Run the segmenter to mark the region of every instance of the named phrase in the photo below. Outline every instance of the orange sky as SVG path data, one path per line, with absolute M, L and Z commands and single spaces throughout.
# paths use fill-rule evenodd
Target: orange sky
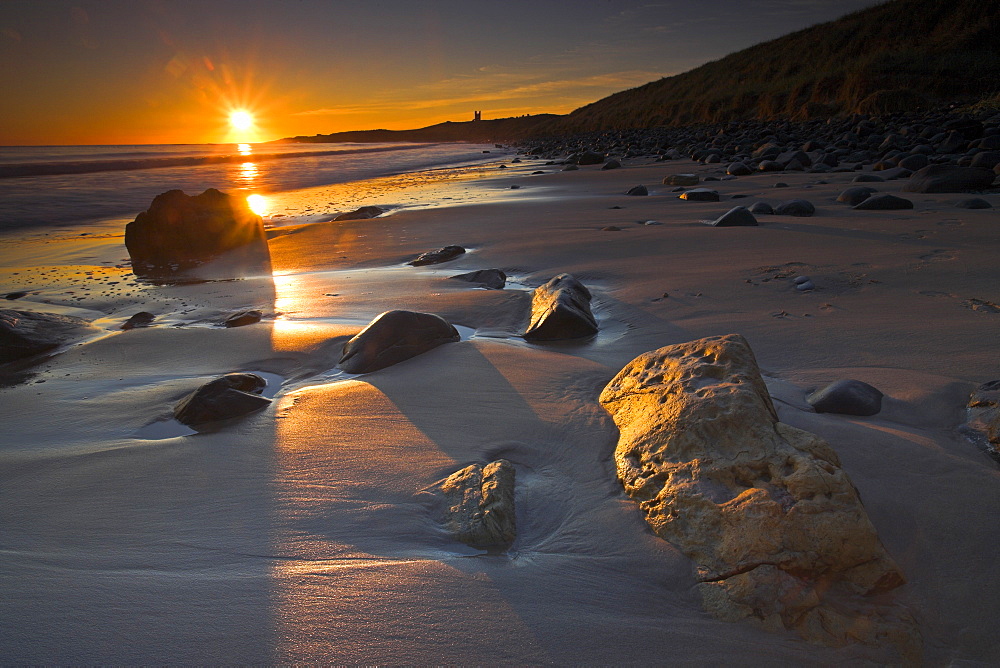
M 533 113 L 564 113 L 614 92 L 685 70 L 743 47 L 872 4 L 872 0 L 750 0 L 744 3 L 667 1 L 659 3 L 606 0 L 576 3 L 553 0 L 486 2 L 373 0 L 363 3 L 332 0 L 0 0 L 0 144 L 111 144 L 251 141 L 361 129 L 409 129 L 449 120 L 469 120 L 478 108 L 486 119 Z M 254 130 L 234 134 L 226 119 L 233 108 L 252 110 L 257 120 Z

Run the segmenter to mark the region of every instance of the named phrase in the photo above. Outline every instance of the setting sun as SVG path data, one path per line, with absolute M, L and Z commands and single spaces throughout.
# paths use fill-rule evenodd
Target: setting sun
M 236 130 L 249 130 L 254 124 L 254 118 L 250 113 L 244 110 L 237 110 L 230 113 L 229 120 L 231 127 Z

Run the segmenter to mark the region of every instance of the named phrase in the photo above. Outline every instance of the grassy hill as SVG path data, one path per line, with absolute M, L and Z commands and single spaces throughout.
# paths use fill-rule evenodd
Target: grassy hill
M 538 126 L 552 121 L 559 117 L 552 114 L 537 115 L 499 119 L 462 122 L 447 122 L 412 130 L 375 130 L 342 132 L 323 135 L 301 136 L 279 140 L 283 142 L 313 143 L 362 142 L 464 142 L 487 143 L 516 140 L 531 134 Z
M 981 100 L 1000 90 L 1000 0 L 895 0 L 743 50 L 687 72 L 612 95 L 535 128 L 535 135 L 722 122 L 733 120 L 783 118 L 801 120 L 847 113 L 882 114 L 936 107 L 946 102 Z

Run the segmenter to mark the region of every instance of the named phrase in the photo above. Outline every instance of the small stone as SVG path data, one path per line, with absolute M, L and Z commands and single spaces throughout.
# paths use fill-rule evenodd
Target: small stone
M 154 320 L 155 316 L 151 313 L 143 311 L 133 315 L 124 322 L 121 326 L 121 330 L 130 330 L 137 327 L 146 327 Z
M 812 216 L 815 212 L 815 208 L 813 204 L 806 200 L 800 199 L 796 199 L 784 202 L 775 207 L 775 214 L 780 215 L 787 215 L 799 217 L 807 217 Z
M 258 310 L 247 310 L 229 316 L 223 323 L 224 327 L 231 328 L 240 327 L 253 324 L 260 322 L 263 316 L 262 312 Z
M 914 206 L 912 201 L 889 194 L 882 194 L 880 195 L 873 195 L 853 207 L 855 210 L 898 210 L 913 209 Z
M 504 289 L 507 276 L 502 270 L 496 269 L 484 269 L 449 277 L 454 280 L 460 280 L 481 285 L 490 289 Z
M 616 159 L 610 159 L 600 168 L 603 170 L 609 170 L 618 169 L 622 167 L 621 163 Z
M 612 225 L 601 227 L 601 231 L 621 231 L 622 229 L 623 228 L 616 226 Z
M 554 277 L 534 291 L 532 301 L 530 322 L 523 336 L 527 340 L 545 341 L 582 338 L 592 336 L 598 332 L 597 322 L 590 309 L 591 294 L 588 289 L 571 275 L 564 273 Z
M 754 214 L 765 215 L 770 215 L 774 214 L 774 211 L 770 204 L 766 202 L 760 202 L 755 202 L 755 203 L 749 207 L 749 211 Z
M 733 208 L 714 221 L 709 224 L 716 227 L 751 226 L 758 226 L 757 219 L 746 207 L 738 206 Z
M 713 190 L 706 188 L 696 188 L 682 193 L 679 197 L 687 201 L 710 202 L 718 202 L 720 199 L 718 191 Z
M 803 282 L 795 285 L 797 291 L 803 292 L 810 291 L 816 289 L 814 284 L 811 280 L 807 280 Z
M 647 189 L 645 185 L 638 185 L 629 189 L 626 193 L 626 195 L 631 196 L 646 196 L 649 194 Z
M 663 178 L 663 185 L 680 186 L 694 186 L 698 184 L 700 179 L 697 174 L 684 173 L 686 174 L 676 174 Z
M 416 356 L 443 344 L 460 340 L 460 335 L 454 327 L 439 316 L 432 314 L 397 310 L 382 313 L 374 319 L 360 332 L 345 344 L 338 366 L 347 373 L 366 373 L 382 369 Z
M 412 266 L 421 266 L 442 263 L 453 259 L 465 253 L 465 248 L 455 245 L 449 245 L 437 250 L 425 252 L 412 261 L 407 263 Z
M 501 459 L 482 466 L 474 464 L 460 470 L 426 490 L 442 499 L 445 506 L 443 523 L 454 538 L 473 547 L 484 549 L 505 549 L 516 539 L 515 487 L 516 471 L 508 460 Z
M 802 284 L 810 281 L 811 279 L 807 276 L 801 275 L 794 278 L 793 281 L 796 285 Z
M 970 209 L 987 209 L 992 208 L 992 205 L 987 201 L 981 198 L 973 198 L 969 199 L 961 200 L 954 205 L 959 208 Z
M 374 218 L 386 212 L 381 208 L 377 206 L 365 206 L 356 210 L 342 214 L 333 219 L 336 221 L 358 220 Z
M 819 413 L 831 413 L 862 416 L 869 416 L 877 414 L 881 409 L 881 402 L 884 394 L 872 386 L 857 380 L 839 380 L 818 391 L 814 392 L 807 397 L 807 402 Z
M 727 169 L 727 174 L 734 176 L 746 176 L 752 174 L 753 170 L 744 163 L 738 161 L 730 164 Z
M 870 182 L 885 182 L 886 178 L 885 180 L 883 177 L 872 174 L 859 174 L 851 181 L 855 183 Z
M 8 300 L 16 300 L 21 298 L 29 294 L 25 291 L 14 291 L 16 292 L 11 292 L 4 295 L 4 298 Z
M 202 386 L 181 400 L 174 408 L 174 417 L 183 424 L 194 426 L 235 418 L 257 411 L 269 405 L 272 401 L 260 395 L 266 385 L 266 381 L 258 375 L 247 373 L 233 373 L 214 380 Z
M 877 192 L 874 188 L 863 186 L 860 186 L 847 189 L 840 193 L 836 201 L 845 203 L 854 206 L 869 198 L 873 193 Z

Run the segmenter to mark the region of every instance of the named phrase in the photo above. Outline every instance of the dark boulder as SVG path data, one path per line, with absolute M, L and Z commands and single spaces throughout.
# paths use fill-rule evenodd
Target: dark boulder
M 649 195 L 647 187 L 643 185 L 638 185 L 629 189 L 625 194 L 629 196 L 645 196 Z
M 442 318 L 434 314 L 397 310 L 393 310 L 381 314 L 371 321 L 365 328 L 346 343 L 338 367 L 349 373 L 366 373 L 384 368 L 414 357 L 445 343 L 458 341 L 460 336 L 457 330 Z
M 496 269 L 484 269 L 452 276 L 451 279 L 464 281 L 481 285 L 490 289 L 504 289 L 507 276 L 502 270 Z
M 262 409 L 270 404 L 271 400 L 260 395 L 267 382 L 259 376 L 249 373 L 231 373 L 207 383 L 185 397 L 174 407 L 174 417 L 183 424 L 194 426 L 236 418 Z
M 815 212 L 815 208 L 813 204 L 806 200 L 800 199 L 793 199 L 779 204 L 774 210 L 776 215 L 786 215 L 800 217 L 807 217 L 812 216 Z
M 590 309 L 591 294 L 588 289 L 571 275 L 564 273 L 554 277 L 533 292 L 531 316 L 528 327 L 523 336 L 526 340 L 543 341 L 570 339 L 592 336 L 598 332 L 597 322 Z
M 730 210 L 714 221 L 710 223 L 712 226 L 721 227 L 746 226 L 758 226 L 757 218 L 746 207 L 738 206 Z
M 983 151 L 974 155 L 969 166 L 973 168 L 989 170 L 993 170 L 1000 162 L 1000 152 L 996 151 Z
M 82 319 L 54 314 L 8 309 L 0 309 L 0 364 L 47 352 L 97 329 Z
M 455 245 L 449 245 L 437 250 L 425 252 L 407 264 L 414 266 L 421 266 L 442 263 L 453 259 L 467 252 L 463 247 Z
M 676 174 L 667 176 L 663 180 L 663 185 L 680 186 L 684 186 L 684 187 L 697 185 L 700 180 L 698 174 L 684 173 L 682 174 Z
M 696 188 L 679 194 L 679 198 L 687 201 L 710 202 L 716 202 L 720 201 L 720 197 L 718 191 L 713 190 L 706 188 Z
M 907 199 L 888 194 L 881 194 L 871 196 L 854 206 L 853 208 L 857 210 L 902 210 L 914 208 L 913 202 Z
M 602 167 L 601 170 L 608 170 L 617 169 L 622 167 L 621 163 L 616 159 L 608 159 Z
M 904 191 L 922 193 L 951 193 L 977 191 L 983 190 L 990 187 L 995 177 L 993 173 L 987 170 L 968 167 L 959 167 L 947 165 L 930 165 L 915 172 L 903 188 Z
M 209 189 L 192 198 L 180 190 L 167 191 L 154 199 L 148 210 L 139 214 L 125 229 L 125 244 L 130 256 L 134 273 L 142 279 L 167 280 L 191 278 L 233 278 L 271 271 L 270 257 L 261 217 L 252 211 L 243 197 L 230 196 L 215 189 Z
M 839 194 L 836 201 L 846 203 L 852 206 L 859 204 L 870 197 L 872 194 L 878 192 L 874 188 L 862 186 L 848 188 Z
M 735 176 L 745 176 L 753 174 L 753 170 L 744 163 L 739 161 L 730 164 L 727 169 L 727 174 Z
M 750 213 L 764 215 L 773 215 L 774 213 L 773 207 L 767 202 L 758 201 L 751 205 L 748 209 Z
M 365 206 L 356 210 L 342 214 L 333 219 L 335 221 L 358 220 L 374 218 L 386 212 L 378 206 Z
M 872 174 L 862 173 L 864 174 L 859 174 L 852 179 L 852 182 L 856 183 L 875 182 L 884 182 L 887 180 L 880 176 Z
M 906 156 L 899 161 L 898 166 L 911 171 L 916 171 L 928 165 L 930 161 L 926 155 L 920 153 Z
M 868 384 L 855 380 L 839 380 L 809 395 L 806 401 L 819 413 L 833 413 L 849 415 L 866 416 L 875 415 L 881 410 L 882 392 Z

